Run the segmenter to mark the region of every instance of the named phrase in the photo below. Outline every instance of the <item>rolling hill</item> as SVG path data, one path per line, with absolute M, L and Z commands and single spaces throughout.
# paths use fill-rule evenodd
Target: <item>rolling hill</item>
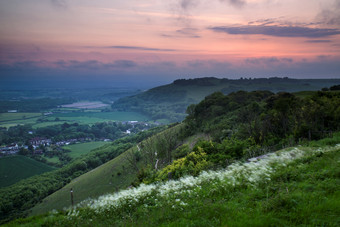
M 177 80 L 170 84 L 153 88 L 142 93 L 132 96 L 122 98 L 116 101 L 112 106 L 112 108 L 120 111 L 129 111 L 142 113 L 150 117 L 155 120 L 167 123 L 171 122 L 182 121 L 186 116 L 185 111 L 189 105 L 197 103 L 211 93 L 219 91 L 225 94 L 227 94 L 241 90 L 245 91 L 266 90 L 276 93 L 277 92 L 282 92 L 313 91 L 320 90 L 325 87 L 329 87 L 336 84 L 340 84 L 340 79 L 301 79 L 279 78 L 275 77 L 271 78 L 265 78 L 243 79 L 236 80 L 226 79 L 221 79 L 210 77 L 205 78 L 189 79 L 188 80 L 184 79 Z

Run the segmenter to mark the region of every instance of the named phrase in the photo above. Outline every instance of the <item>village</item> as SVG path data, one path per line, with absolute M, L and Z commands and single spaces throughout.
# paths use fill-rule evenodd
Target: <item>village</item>
M 109 142 L 114 140 L 108 138 L 102 137 L 101 138 L 85 137 L 68 139 L 57 141 L 53 141 L 52 139 L 43 137 L 34 137 L 29 140 L 24 144 L 21 142 L 14 142 L 5 146 L 0 147 L 0 157 L 8 156 L 13 155 L 27 154 L 34 155 L 40 155 L 44 153 L 44 152 L 49 149 L 45 149 L 53 145 L 55 149 L 56 148 L 61 148 L 64 146 L 73 144 L 78 143 L 82 143 L 94 141 L 100 141 Z M 131 126 L 121 133 L 126 136 L 137 132 L 146 130 L 143 128 L 151 125 L 143 122 L 133 121 L 126 121 L 121 124 Z M 34 133 L 31 131 L 27 133 L 31 135 Z M 138 125 L 141 127 L 136 127 Z
M 79 143 L 90 142 L 95 140 L 91 138 L 81 138 L 65 140 L 56 142 L 52 142 L 52 140 L 51 139 L 36 137 L 34 138 L 33 138 L 29 141 L 29 145 L 18 145 L 21 143 L 13 143 L 9 145 L 2 147 L 0 147 L 0 157 L 12 155 L 18 155 L 20 151 L 25 150 L 31 151 L 31 154 L 37 154 L 35 155 L 43 154 L 45 149 L 42 149 L 54 145 L 60 147 L 72 144 Z M 107 142 L 112 141 L 112 140 L 104 138 L 100 139 L 96 139 L 95 141 L 103 141 Z

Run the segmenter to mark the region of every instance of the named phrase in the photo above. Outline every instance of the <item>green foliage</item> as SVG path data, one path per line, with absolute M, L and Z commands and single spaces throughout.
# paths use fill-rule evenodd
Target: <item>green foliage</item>
M 209 162 L 207 161 L 207 157 L 208 157 L 206 153 L 204 153 L 202 148 L 198 147 L 196 151 L 190 153 L 183 158 L 175 160 L 173 163 L 167 166 L 158 172 L 157 171 L 156 177 L 155 175 L 156 180 L 160 180 L 163 181 L 171 179 L 177 179 L 183 176 L 187 175 L 191 175 L 196 176 L 203 170 L 208 168 L 209 166 Z
M 177 159 L 185 157 L 190 151 L 189 145 L 188 144 L 184 144 L 180 146 L 175 150 L 173 151 L 172 156 L 175 159 Z
M 220 142 L 227 137 L 234 136 L 239 139 L 253 138 L 258 145 L 265 146 L 292 146 L 298 141 L 306 139 L 310 140 L 319 139 L 331 133 L 340 129 L 340 93 L 332 92 L 315 92 L 313 95 L 300 98 L 290 93 L 282 93 L 274 94 L 269 92 L 258 91 L 254 92 L 238 92 L 225 96 L 219 92 L 206 97 L 203 101 L 196 105 L 188 108 L 188 115 L 185 121 L 186 125 L 186 130 L 184 134 L 188 136 L 198 132 L 203 132 L 211 134 L 214 141 Z
M 32 217 L 28 219 L 20 219 L 8 224 L 7 226 L 32 226 L 36 225 L 47 226 L 70 226 L 76 223 L 80 226 L 189 226 L 334 226 L 338 226 L 340 222 L 339 215 L 340 195 L 338 189 L 340 185 L 339 179 L 340 169 L 338 162 L 340 155 L 339 149 L 334 151 L 304 158 L 277 169 L 271 176 L 271 180 L 261 183 L 255 187 L 248 187 L 242 184 L 238 186 L 229 186 L 224 182 L 215 179 L 204 184 L 177 193 L 170 193 L 166 196 L 157 196 L 152 193 L 133 203 L 131 199 L 119 204 L 118 208 L 107 209 L 100 212 L 95 212 L 88 209 L 80 209 L 78 214 L 69 217 L 65 212 L 61 212 L 48 215 Z

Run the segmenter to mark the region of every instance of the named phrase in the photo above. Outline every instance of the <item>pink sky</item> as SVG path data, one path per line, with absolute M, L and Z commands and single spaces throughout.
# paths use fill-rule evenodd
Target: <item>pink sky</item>
M 114 0 L 0 0 L 0 72 L 3 78 L 16 76 L 18 71 L 34 69 L 43 74 L 46 70 L 55 71 L 54 76 L 63 76 L 64 72 L 90 75 L 94 71 L 99 75 L 117 77 L 123 74 L 141 78 L 149 76 L 164 81 L 184 77 L 214 76 L 236 78 L 243 76 L 263 77 L 270 76 L 286 76 L 298 78 L 340 78 L 340 0 L 166 0 Z

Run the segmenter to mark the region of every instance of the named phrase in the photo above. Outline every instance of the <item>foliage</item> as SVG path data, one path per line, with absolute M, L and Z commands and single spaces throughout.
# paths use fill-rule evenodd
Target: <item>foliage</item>
M 339 185 L 338 176 L 340 172 L 340 168 L 337 161 L 340 157 L 339 146 L 334 147 L 314 148 L 293 148 L 270 154 L 254 162 L 232 164 L 227 170 L 205 172 L 196 177 L 190 176 L 174 181 L 141 186 L 117 193 L 105 195 L 95 200 L 88 200 L 74 209 L 63 212 L 52 213 L 43 216 L 17 220 L 7 226 L 23 225 L 69 226 L 75 223 L 81 226 L 100 226 L 104 225 L 117 226 L 157 226 L 161 225 L 172 226 L 295 226 L 299 225 L 308 226 L 339 226 L 339 193 L 337 189 Z
M 199 102 L 206 96 L 215 92 L 221 91 L 224 94 L 228 94 L 242 90 L 246 91 L 267 90 L 274 92 L 283 92 L 281 91 L 294 92 L 304 90 L 317 90 L 327 86 L 329 86 L 339 82 L 339 80 L 301 80 L 286 78 L 279 78 L 275 77 L 271 78 L 261 78 L 232 80 L 226 79 L 221 79 L 210 77 L 205 78 L 187 79 L 179 79 L 170 84 L 154 88 L 133 96 L 121 98 L 112 105 L 112 109 L 123 111 L 134 111 L 145 114 L 154 120 L 165 119 L 172 122 L 182 121 L 185 117 L 185 111 L 188 106 Z
M 60 169 L 37 176 L 26 179 L 8 187 L 0 189 L 0 222 L 5 222 L 15 218 L 27 215 L 28 210 L 48 195 L 58 190 L 72 180 L 72 179 L 81 175 L 116 157 L 128 149 L 132 147 L 134 143 L 137 143 L 164 129 L 165 128 L 160 127 L 151 129 L 133 136 L 123 138 L 115 141 L 111 144 L 103 147 L 86 155 L 80 159 L 77 159 Z
M 183 176 L 189 175 L 196 176 L 203 170 L 207 169 L 208 165 L 209 167 L 209 163 L 207 160 L 207 154 L 203 152 L 202 148 L 198 147 L 197 151 L 193 152 L 190 153 L 183 158 L 175 160 L 173 163 L 163 168 L 161 171 L 157 172 L 156 176 L 156 180 L 167 181 L 165 180 L 173 179 L 177 179 Z
M 189 106 L 186 121 L 186 136 L 201 131 L 212 134 L 215 141 L 222 141 L 223 139 L 232 135 L 239 139 L 253 138 L 258 145 L 265 146 L 271 146 L 276 145 L 280 146 L 285 144 L 291 146 L 300 140 L 309 139 L 319 139 L 333 131 L 340 130 L 340 94 L 332 92 L 317 92 L 312 96 L 308 96 L 301 98 L 289 93 L 281 93 L 275 94 L 268 92 L 257 91 L 255 92 L 236 92 L 226 96 L 221 93 L 215 93 L 207 97 L 201 102 L 194 106 Z

